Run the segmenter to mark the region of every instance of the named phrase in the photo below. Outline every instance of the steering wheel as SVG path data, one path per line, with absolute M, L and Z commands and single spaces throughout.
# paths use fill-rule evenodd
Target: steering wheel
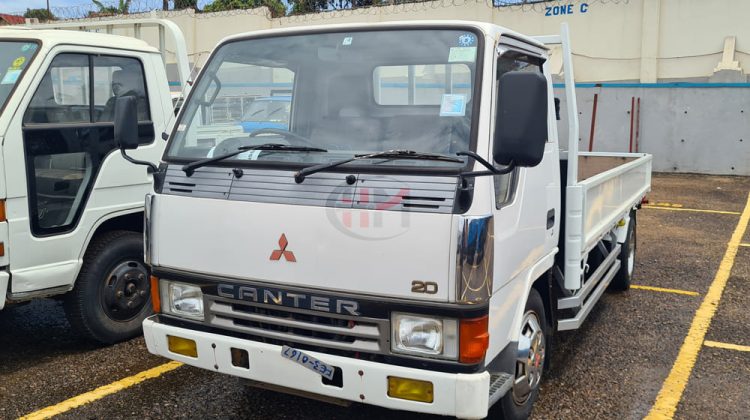
M 235 151 L 242 146 L 259 145 L 266 142 L 251 141 L 256 137 L 263 134 L 272 134 L 281 136 L 289 140 L 294 140 L 306 146 L 313 147 L 320 147 L 307 138 L 285 130 L 272 128 L 264 128 L 252 132 L 247 137 L 237 137 L 227 138 L 217 145 L 213 152 L 213 156 L 217 156 Z
M 251 138 L 264 134 L 273 134 L 281 136 L 286 138 L 290 140 L 296 140 L 300 142 L 305 146 L 314 147 L 320 147 L 313 143 L 310 139 L 287 130 L 280 129 L 274 128 L 263 128 L 254 131 L 249 134 L 248 137 Z

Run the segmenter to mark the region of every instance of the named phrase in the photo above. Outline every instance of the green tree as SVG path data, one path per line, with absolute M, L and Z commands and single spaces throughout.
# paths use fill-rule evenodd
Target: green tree
M 174 0 L 174 10 L 180 10 L 187 9 L 191 8 L 195 10 L 198 10 L 197 4 L 197 0 Z
M 289 2 L 292 6 L 291 14 L 301 14 L 317 12 L 323 11 L 328 9 L 329 4 L 329 0 L 289 0 Z M 330 2 L 335 4 L 335 1 Z
M 27 9 L 23 16 L 26 18 L 35 18 L 42 22 L 50 21 L 52 20 L 56 20 L 56 18 L 51 12 L 46 9 L 38 8 L 40 9 L 31 9 L 27 8 Z
M 90 16 L 101 15 L 107 15 L 128 14 L 131 2 L 131 0 L 119 0 L 119 4 L 116 6 L 109 6 L 105 5 L 102 1 L 98 0 L 92 0 L 93 4 L 99 8 L 99 12 L 90 12 L 89 14 Z
M 281 0 L 215 0 L 211 3 L 206 5 L 203 10 L 205 12 L 214 12 L 238 9 L 248 9 L 266 6 L 270 10 L 272 17 L 284 16 L 286 13 L 286 8 Z

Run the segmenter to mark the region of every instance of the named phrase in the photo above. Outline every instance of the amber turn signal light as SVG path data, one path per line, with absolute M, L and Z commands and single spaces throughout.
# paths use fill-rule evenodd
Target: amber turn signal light
M 155 276 L 150 276 L 151 298 L 153 310 L 155 313 L 159 313 L 161 309 L 161 305 L 159 287 L 159 279 Z
M 478 318 L 460 320 L 459 358 L 461 363 L 480 363 L 484 358 L 489 345 L 488 320 L 488 315 Z

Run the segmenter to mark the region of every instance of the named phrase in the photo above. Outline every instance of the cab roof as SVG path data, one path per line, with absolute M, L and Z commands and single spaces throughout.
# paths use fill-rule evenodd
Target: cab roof
M 496 38 L 502 35 L 509 35 L 541 48 L 546 49 L 544 45 L 532 37 L 521 34 L 501 26 L 485 22 L 457 20 L 415 20 L 413 21 L 399 21 L 372 23 L 323 24 L 298 27 L 291 27 L 247 32 L 229 36 L 223 39 L 220 44 L 241 39 L 260 36 L 282 36 L 288 34 L 331 32 L 338 32 L 352 30 L 374 30 L 404 28 L 428 29 L 432 27 L 453 28 L 459 28 L 472 27 L 478 29 L 488 36 Z
M 130 37 L 115 35 L 92 32 L 87 32 L 75 30 L 55 29 L 38 29 L 31 27 L 17 26 L 0 28 L 0 40 L 18 39 L 27 40 L 37 40 L 47 47 L 64 44 L 69 45 L 77 45 L 121 49 L 126 50 L 147 52 L 152 53 L 159 51 L 142 40 Z

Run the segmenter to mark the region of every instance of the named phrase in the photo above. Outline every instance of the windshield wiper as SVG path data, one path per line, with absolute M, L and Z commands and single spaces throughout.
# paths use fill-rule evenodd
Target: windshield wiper
M 332 162 L 306 167 L 297 172 L 294 176 L 295 182 L 300 183 L 304 181 L 305 177 L 324 170 L 333 168 L 356 160 L 371 159 L 403 159 L 426 160 L 431 160 L 458 163 L 464 163 L 462 159 L 439 154 L 417 152 L 412 150 L 400 149 L 392 150 L 356 155 L 352 157 Z
M 221 155 L 195 161 L 185 165 L 181 168 L 185 173 L 189 177 L 199 168 L 237 155 L 246 151 L 261 150 L 286 151 L 315 152 L 327 152 L 327 150 L 321 148 L 302 146 L 296 146 L 274 143 L 268 143 L 264 144 L 251 146 L 240 146 L 235 150 Z

